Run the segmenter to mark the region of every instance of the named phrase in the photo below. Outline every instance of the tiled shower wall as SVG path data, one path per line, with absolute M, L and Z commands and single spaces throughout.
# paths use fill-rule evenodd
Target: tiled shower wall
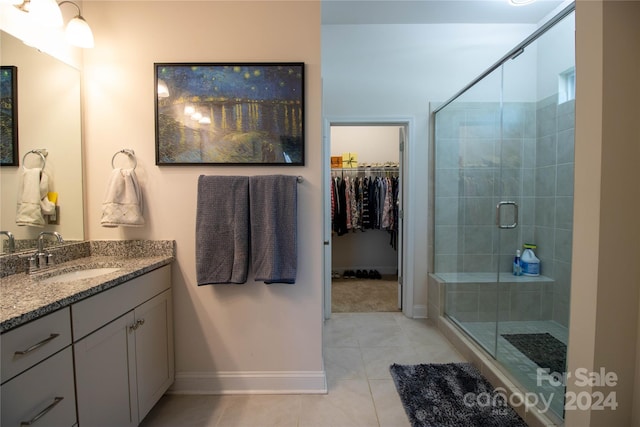
M 558 105 L 556 95 L 536 103 L 505 103 L 502 111 L 504 128 L 500 129 L 500 108 L 498 103 L 453 103 L 436 115 L 436 143 L 435 172 L 436 179 L 435 224 L 435 272 L 494 272 L 499 262 L 501 272 L 510 272 L 514 253 L 525 241 L 538 244 L 537 254 L 542 263 L 542 274 L 555 280 L 546 285 L 539 297 L 544 318 L 555 320 L 566 326 L 568 320 L 573 204 L 573 139 L 574 101 Z M 519 203 L 519 227 L 513 232 L 499 232 L 495 225 L 495 206 L 501 200 L 511 200 Z
M 538 245 L 536 254 L 541 260 L 544 275 L 554 278 L 555 284 L 549 285 L 548 294 L 552 303 L 552 320 L 568 327 L 571 271 L 573 212 L 574 165 L 574 141 L 575 101 L 569 101 L 558 105 L 556 95 L 537 102 L 537 126 L 535 179 L 535 222 L 533 238 Z

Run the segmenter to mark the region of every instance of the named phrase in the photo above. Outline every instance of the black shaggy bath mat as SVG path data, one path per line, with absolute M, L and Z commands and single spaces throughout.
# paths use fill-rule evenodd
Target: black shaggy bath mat
M 466 363 L 451 363 L 447 364 L 392 365 L 389 369 L 406 412 L 413 427 L 526 427 L 527 425 L 507 403 L 504 394 L 498 393 L 473 365 Z
M 563 343 L 548 333 L 533 333 L 529 334 L 503 334 L 501 335 L 522 353 L 542 368 L 548 368 L 552 372 L 563 373 L 565 370 L 567 346 Z

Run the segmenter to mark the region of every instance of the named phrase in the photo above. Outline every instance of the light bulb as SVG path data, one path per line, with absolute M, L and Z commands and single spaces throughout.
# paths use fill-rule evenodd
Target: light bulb
M 94 38 L 91 29 L 82 16 L 78 15 L 69 21 L 66 28 L 65 33 L 66 40 L 71 44 L 83 48 L 94 48 Z
M 29 7 L 29 15 L 37 22 L 48 27 L 56 28 L 58 27 L 62 27 L 63 23 L 63 19 L 61 11 L 55 0 L 31 0 Z

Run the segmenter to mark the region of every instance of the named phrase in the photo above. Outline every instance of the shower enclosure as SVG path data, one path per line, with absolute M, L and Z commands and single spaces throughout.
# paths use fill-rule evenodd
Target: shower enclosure
M 502 60 L 434 112 L 435 133 L 434 146 L 434 246 L 433 275 L 444 287 L 444 314 L 497 361 L 497 365 L 526 391 L 551 401 L 550 410 L 562 418 L 564 402 L 564 386 L 557 381 L 546 381 L 540 369 L 561 373 L 565 371 L 569 313 L 573 204 L 575 59 L 574 50 L 574 13 L 571 5 L 505 56 Z M 541 276 L 513 276 L 512 267 L 516 250 L 522 250 L 525 243 L 537 244 L 536 254 L 541 261 Z

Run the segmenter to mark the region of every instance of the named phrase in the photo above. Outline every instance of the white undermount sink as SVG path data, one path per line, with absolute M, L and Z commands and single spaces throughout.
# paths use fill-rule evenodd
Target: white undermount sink
M 92 268 L 73 271 L 53 276 L 43 280 L 38 281 L 42 284 L 45 284 L 57 282 L 68 282 L 78 280 L 91 278 L 100 276 L 115 272 L 121 268 L 115 267 L 103 267 L 101 268 Z

